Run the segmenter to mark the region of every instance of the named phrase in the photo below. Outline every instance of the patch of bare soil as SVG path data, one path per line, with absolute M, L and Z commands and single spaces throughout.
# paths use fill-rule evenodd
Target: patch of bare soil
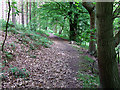
M 19 37 L 15 35 L 9 33 L 6 43 L 6 47 L 5 50 L 12 53 L 14 56 L 10 62 L 9 59 L 7 65 L 2 68 L 2 70 L 6 72 L 2 73 L 6 76 L 2 82 L 3 89 L 4 88 L 9 88 L 14 87 L 12 88 L 19 87 L 23 87 L 32 88 L 36 87 L 43 88 L 81 88 L 82 86 L 82 82 L 78 81 L 76 76 L 80 67 L 79 64 L 79 62 L 83 61 L 80 59 L 80 55 L 81 55 L 78 50 L 72 47 L 67 40 L 64 40 L 57 37 L 51 36 L 50 38 L 55 42 L 49 47 L 51 48 L 45 48 L 41 46 L 39 46 L 40 48 L 36 50 L 30 50 L 29 47 L 25 46 L 22 42 L 21 44 L 16 37 Z M 23 78 L 18 75 L 17 78 L 13 77 L 17 74 L 13 75 L 9 70 L 10 66 L 11 67 L 17 67 L 19 70 L 26 69 L 25 72 L 30 72 L 28 77 Z M 3 41 L 3 33 L 4 32 L 0 31 L 0 41 Z M 8 60 L 3 56 L 1 61 Z M 10 44 L 14 43 L 14 47 Z

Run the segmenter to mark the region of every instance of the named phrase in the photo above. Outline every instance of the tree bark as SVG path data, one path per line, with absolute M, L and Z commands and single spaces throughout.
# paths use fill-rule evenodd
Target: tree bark
M 29 5 L 29 20 L 31 23 L 31 0 L 30 0 Z
M 28 0 L 26 2 L 26 25 L 28 25 Z
M 24 5 L 23 0 L 22 1 L 22 10 L 21 8 L 22 14 L 22 24 L 24 28 L 24 6 L 23 8 Z
M 79 24 L 78 20 L 79 14 L 78 13 L 74 13 L 74 32 L 75 36 L 74 37 L 76 42 L 77 33 L 78 35 L 78 22 Z
M 69 37 L 70 41 L 72 41 L 76 40 L 75 35 L 76 37 L 76 34 L 74 30 L 74 24 L 72 20 L 72 12 L 73 2 L 70 2 L 70 7 L 71 11 L 68 13 L 69 17 L 69 21 L 70 29 L 70 33 Z
M 83 2 L 82 4 L 86 9 L 89 13 L 90 17 L 90 29 L 95 29 L 95 16 L 94 7 L 95 7 L 93 3 L 89 2 Z M 89 47 L 89 51 L 92 55 L 96 50 L 95 41 L 94 42 L 95 36 L 94 38 L 95 33 L 91 31 L 91 33 L 89 34 L 91 34 L 90 38 Z
M 19 13 L 18 19 L 18 23 L 21 24 L 21 13 Z M 18 9 L 21 9 L 21 2 L 22 1 L 18 0 Z
M 116 59 L 115 50 L 115 44 L 113 34 L 113 22 L 112 17 L 113 7 L 113 3 L 111 2 L 96 2 L 96 15 L 97 23 L 96 21 L 97 25 L 98 37 L 97 43 L 98 47 L 97 46 L 98 52 L 98 60 L 99 72 L 101 87 L 104 88 L 120 88 L 120 80 L 118 72 L 118 68 L 117 63 L 115 59 Z
M 95 33 L 91 31 L 90 36 L 89 48 L 89 52 L 93 54 L 96 50 L 95 41 L 94 42 L 95 37 Z M 96 12 L 92 11 L 90 13 L 90 29 L 95 29 L 95 13 Z

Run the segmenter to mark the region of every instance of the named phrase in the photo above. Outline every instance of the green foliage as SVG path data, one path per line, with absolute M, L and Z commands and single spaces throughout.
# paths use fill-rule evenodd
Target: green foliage
M 98 70 L 96 64 L 97 63 L 94 63 L 94 67 L 93 68 L 92 64 L 94 61 L 92 58 L 85 55 L 83 55 L 80 57 L 84 60 L 81 62 L 80 61 L 80 65 L 81 69 L 80 67 L 77 77 L 78 75 L 78 80 L 82 81 L 82 84 L 83 88 L 95 88 L 99 87 L 100 83 L 99 79 Z M 91 72 L 94 71 L 94 74 Z
M 8 68 L 10 69 L 8 70 L 11 75 L 14 75 L 15 78 L 21 77 L 22 78 L 29 77 L 30 73 L 26 71 L 26 69 L 25 68 L 21 69 L 21 70 L 16 67 L 10 67 L 12 68 Z
M 34 42 L 30 44 L 30 49 L 35 50 L 33 49 L 37 49 L 37 46 L 42 45 L 46 47 L 49 47 L 50 43 L 51 45 L 52 43 L 47 37 L 49 36 L 48 31 L 43 30 L 39 30 L 33 31 L 35 30 L 29 30 L 29 27 L 26 27 L 26 28 L 21 25 L 17 24 L 14 26 L 15 25 L 11 22 L 9 22 L 9 25 L 8 32 L 12 32 L 14 34 L 20 34 L 21 40 L 22 38 L 22 43 L 26 45 L 30 43 L 28 42 L 32 42 L 30 41 Z M 3 28 L 5 28 L 6 22 L 3 20 L 1 20 L 2 24 L 2 26 L 0 26 L 4 29 L 2 30 L 6 30 Z M 11 44 L 13 48 L 14 49 L 15 49 L 15 45 L 13 44 Z M 10 57 L 10 55 L 7 56 Z
M 0 23 L 0 28 L 3 30 L 5 30 L 6 25 L 6 21 L 2 19 L 0 21 L 1 25 Z
M 7 80 L 8 76 L 9 75 L 10 76 L 12 76 L 16 78 L 29 78 L 30 74 L 30 72 L 28 72 L 25 68 L 21 69 L 20 69 L 16 67 L 11 66 L 13 65 L 9 65 L 10 67 L 8 69 L 4 70 L 0 70 L 1 71 L 0 74 L 0 79 L 5 80 Z M 0 63 L 0 68 L 4 68 L 7 62 L 6 61 L 2 61 L 4 62 Z M 6 72 L 10 73 L 7 75 L 6 74 Z
M 83 82 L 82 84 L 83 88 L 96 88 L 100 85 L 99 76 L 97 75 L 95 75 L 83 74 L 79 72 L 78 77 L 79 77 L 78 81 L 79 80 Z
M 11 52 L 5 51 L 4 50 L 5 57 L 8 61 L 12 60 L 14 56 Z
M 93 63 L 95 61 L 93 59 L 87 56 L 84 56 L 84 59 L 90 61 L 88 62 Z
M 20 11 L 18 9 L 16 5 L 18 3 L 14 0 L 12 0 L 11 7 L 12 8 L 16 9 L 14 10 L 16 11 L 11 14 L 15 14 L 16 15 L 14 16 L 19 15 Z

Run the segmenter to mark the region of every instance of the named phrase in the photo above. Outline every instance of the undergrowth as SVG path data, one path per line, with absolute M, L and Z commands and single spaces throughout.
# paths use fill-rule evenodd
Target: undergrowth
M 81 57 L 83 60 L 82 64 L 81 62 L 80 64 L 82 68 L 79 69 L 78 78 L 78 80 L 82 81 L 82 84 L 83 88 L 95 88 L 99 87 L 100 83 L 99 79 L 98 70 L 96 67 L 97 66 L 92 66 L 92 65 L 94 61 L 92 58 L 85 55 L 81 56 Z
M 82 83 L 81 86 L 82 84 L 83 88 L 98 88 L 100 84 L 98 72 L 98 68 L 96 63 L 95 60 L 92 60 L 94 59 L 85 54 L 86 53 L 82 51 L 80 46 L 75 45 L 71 45 L 78 50 L 81 55 L 82 56 L 80 56 L 82 60 L 79 64 L 80 66 L 77 76 L 79 81 L 83 82 Z M 94 67 L 93 65 L 94 62 Z
M 21 50 L 22 48 L 23 44 L 27 47 L 29 47 L 29 51 L 37 49 L 39 49 L 39 47 L 43 46 L 47 48 L 50 47 L 51 43 L 52 45 L 52 41 L 50 41 L 48 37 L 49 35 L 48 33 L 42 30 L 38 30 L 34 31 L 35 30 L 29 30 L 31 29 L 27 27 L 23 27 L 22 25 L 17 24 L 15 25 L 11 22 L 9 22 L 8 31 L 9 32 L 11 32 L 7 34 L 13 36 L 14 36 L 16 40 L 16 41 L 10 44 L 8 44 L 7 43 L 6 48 L 10 47 L 11 50 L 7 51 L 4 51 L 2 57 L 0 55 L 0 60 L 1 58 L 4 59 L 4 62 L 2 59 L 2 62 L 0 62 L 0 69 L 2 68 L 6 68 L 6 67 L 8 68 L 4 70 L 0 70 L 0 79 L 5 80 L 7 80 L 7 75 L 5 75 L 6 72 L 10 74 L 8 75 L 16 78 L 29 78 L 30 74 L 24 67 L 24 69 L 20 69 L 17 67 L 15 67 L 9 64 L 9 61 L 13 61 L 15 58 L 15 54 L 14 56 L 13 50 L 14 52 L 16 48 L 15 44 L 16 45 L 15 43 L 20 43 L 21 45 Z M 5 31 L 6 23 L 6 21 L 2 20 L 0 20 L 0 23 L 2 23 L 0 26 L 1 30 L 4 31 Z M 31 56 L 33 55 L 29 56 L 32 58 L 36 58 L 36 56 Z M 0 42 L 1 46 L 2 44 L 2 42 Z
M 47 30 L 45 33 L 45 30 L 39 30 L 33 31 L 35 30 L 29 30 L 31 29 L 27 27 L 23 27 L 22 25 L 17 24 L 15 25 L 11 22 L 9 22 L 8 32 L 10 32 L 14 34 L 16 34 L 16 35 L 18 39 L 18 41 L 20 41 L 25 45 L 29 44 L 30 45 L 30 49 L 35 50 L 33 49 L 37 49 L 40 45 L 45 47 L 49 47 L 52 43 L 53 42 L 48 39 L 49 33 L 48 35 Z M 6 21 L 2 20 L 0 20 L 1 24 L 2 23 L 1 27 L 3 31 L 5 31 L 6 23 Z
M 99 85 L 99 76 L 95 74 L 92 75 L 88 74 L 84 74 L 80 72 L 78 74 L 79 79 L 78 80 L 82 81 L 82 84 L 83 88 L 97 88 Z

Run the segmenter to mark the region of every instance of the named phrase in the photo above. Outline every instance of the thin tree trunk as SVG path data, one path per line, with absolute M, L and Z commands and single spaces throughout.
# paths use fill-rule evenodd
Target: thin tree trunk
M 6 3 L 6 19 L 5 19 L 7 22 L 7 18 L 8 14 L 7 16 L 8 12 L 7 14 L 8 7 L 8 3 Z
M 22 1 L 22 10 L 21 8 L 22 14 L 22 24 L 24 28 L 24 5 L 23 0 Z
M 74 28 L 74 24 L 72 20 L 72 12 L 71 10 L 68 14 L 69 16 L 69 21 L 70 29 L 70 33 L 69 37 L 70 41 L 74 41 L 75 39 L 76 34 L 75 33 Z M 70 2 L 70 9 L 72 10 L 73 2 Z
M 4 1 L 2 1 L 2 19 L 4 19 Z
M 95 37 L 95 33 L 93 32 L 91 32 L 90 35 L 89 50 L 89 51 L 92 55 L 96 50 L 95 41 L 94 42 Z M 95 29 L 95 13 L 96 12 L 92 11 L 90 13 L 90 27 L 91 31 L 93 29 Z
M 61 29 L 60 31 L 59 29 L 59 35 L 61 35 L 64 28 L 64 24 Z
M 21 13 L 19 13 L 18 18 L 18 23 L 21 24 Z M 18 0 L 18 9 L 22 8 L 20 6 L 20 0 Z
M 26 2 L 26 25 L 28 25 L 28 0 Z
M 32 14 L 33 12 L 33 19 L 32 19 L 34 24 L 33 25 L 35 32 L 36 30 L 36 25 L 35 27 L 36 23 L 36 18 L 37 20 L 36 15 L 36 4 L 35 0 L 33 2 L 33 8 L 32 8 L 33 10 Z
M 74 13 L 74 39 L 75 41 L 78 33 L 78 18 L 79 14 L 78 13 Z
M 31 0 L 30 0 L 29 5 L 29 21 L 31 21 Z
M 96 22 L 97 24 L 98 38 L 97 42 L 98 46 L 98 61 L 99 71 L 101 87 L 104 88 L 120 88 L 120 80 L 118 72 L 118 66 L 116 61 L 115 48 L 115 44 L 113 36 L 113 21 L 112 17 L 113 7 L 113 3 L 111 2 L 96 2 L 96 16 L 97 22 Z
M 14 24 L 15 25 L 16 24 L 16 20 L 15 16 L 14 12 L 15 14 L 15 9 L 16 8 L 12 7 L 12 21 Z
M 29 17 L 30 29 L 31 31 L 31 0 L 30 0 L 29 5 Z
M 11 9 L 10 5 L 10 1 L 8 0 L 9 11 L 8 12 L 8 17 L 7 21 L 6 26 L 5 38 L 2 45 L 2 49 L 1 49 L 3 53 L 4 49 L 5 42 L 7 38 L 7 33 L 8 25 L 10 17 L 10 13 Z
M 57 23 L 54 25 L 54 32 L 57 33 Z M 57 22 L 57 21 L 56 21 Z
M 94 7 L 95 7 L 93 3 L 85 2 L 82 3 L 82 4 L 86 9 L 89 13 L 90 17 L 90 29 L 95 29 L 95 16 Z M 90 38 L 89 47 L 89 51 L 92 55 L 96 50 L 95 41 L 94 42 L 95 36 L 94 38 L 95 33 L 93 32 L 89 33 L 91 34 Z M 84 1 L 85 0 L 83 0 L 83 1 Z

